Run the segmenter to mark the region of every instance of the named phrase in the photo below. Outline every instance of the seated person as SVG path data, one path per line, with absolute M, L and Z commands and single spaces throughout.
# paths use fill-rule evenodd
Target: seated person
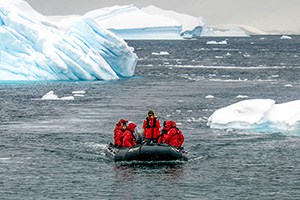
M 163 143 L 166 144 L 179 148 L 181 147 L 184 141 L 184 137 L 181 131 L 176 127 L 176 123 L 175 122 L 170 120 L 171 121 L 166 121 L 164 128 L 163 126 L 163 130 L 164 134 L 161 135 L 159 139 L 159 143 Z
M 129 122 L 125 119 L 121 119 L 116 125 L 115 129 L 114 130 L 114 144 L 115 146 L 120 147 L 122 146 L 122 142 L 124 133 L 127 128 L 127 122 Z
M 132 122 L 129 122 L 126 130 L 124 133 L 124 135 L 122 143 L 122 147 L 123 147 L 127 148 L 132 147 L 136 145 L 136 138 L 134 134 L 136 126 L 137 125 Z
M 164 121 L 163 123 L 163 127 L 161 131 L 161 133 L 158 139 L 158 143 L 163 143 L 163 139 L 167 133 L 170 129 L 171 128 L 170 125 L 169 121 Z M 168 127 L 167 125 L 168 122 Z

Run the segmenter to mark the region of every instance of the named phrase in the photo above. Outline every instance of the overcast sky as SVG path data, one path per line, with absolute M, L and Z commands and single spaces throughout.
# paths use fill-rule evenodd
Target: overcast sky
M 39 12 L 45 15 L 58 15 L 83 14 L 91 10 L 116 5 L 124 5 L 133 4 L 140 8 L 150 5 L 154 5 L 165 10 L 173 10 L 177 12 L 191 15 L 196 17 L 200 16 L 204 17 L 205 21 L 208 25 L 227 24 L 240 24 L 252 26 L 266 31 L 270 31 L 279 30 L 277 31 L 292 33 L 292 32 L 300 34 L 300 0 L 26 0 L 31 6 Z

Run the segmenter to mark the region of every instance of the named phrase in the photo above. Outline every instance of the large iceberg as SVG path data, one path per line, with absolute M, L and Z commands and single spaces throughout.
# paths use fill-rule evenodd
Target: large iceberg
M 223 108 L 217 110 L 209 117 L 207 125 L 211 128 L 220 129 L 244 129 L 260 131 L 284 131 L 300 133 L 300 100 L 297 100 L 279 104 L 276 104 L 275 100 L 269 99 L 251 99 L 238 102 Z
M 133 75 L 137 61 L 137 56 L 133 53 L 133 49 L 127 46 L 125 42 L 114 34 L 102 28 L 92 19 L 87 17 L 78 19 L 73 21 L 67 32 L 61 30 L 50 20 L 33 10 L 25 1 L 19 0 L 0 0 L 0 80 L 110 80 Z
M 86 13 L 83 17 L 93 18 L 100 26 L 107 30 L 111 31 L 123 39 L 134 40 L 154 39 L 158 40 L 183 39 L 189 39 L 198 38 L 204 36 L 233 36 L 246 37 L 250 35 L 238 28 L 215 29 L 207 27 L 202 17 L 197 17 L 158 8 L 153 5 L 140 9 L 133 5 L 126 5 L 124 6 L 116 6 L 97 9 Z M 75 15 L 71 16 L 48 16 L 48 19 L 55 21 L 55 24 L 61 29 L 68 31 L 69 27 L 81 16 Z
M 100 9 L 89 12 L 84 15 L 85 16 L 92 18 L 99 24 L 106 29 L 110 30 L 115 33 L 119 36 L 125 39 L 172 39 L 195 38 L 200 37 L 202 29 L 204 23 L 201 18 L 198 18 L 187 15 L 177 13 L 173 11 L 166 11 L 158 8 L 154 6 L 149 6 L 143 9 L 139 9 L 133 5 L 127 5 L 125 6 L 115 6 L 107 8 Z

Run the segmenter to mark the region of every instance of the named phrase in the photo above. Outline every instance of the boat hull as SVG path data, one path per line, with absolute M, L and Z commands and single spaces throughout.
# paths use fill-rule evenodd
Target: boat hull
M 144 144 L 140 145 L 130 148 L 118 148 L 111 144 L 110 144 L 106 150 L 105 152 L 108 157 L 116 161 L 131 161 L 135 160 L 140 161 L 162 161 L 183 160 L 188 160 L 187 156 L 187 152 L 181 149 L 176 148 L 168 145 L 160 144 Z

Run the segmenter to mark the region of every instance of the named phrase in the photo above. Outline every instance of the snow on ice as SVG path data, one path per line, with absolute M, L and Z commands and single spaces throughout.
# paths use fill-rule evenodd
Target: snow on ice
M 262 131 L 287 131 L 292 132 L 299 131 L 300 113 L 300 100 L 292 101 L 280 104 L 276 104 L 275 100 L 269 99 L 251 99 L 238 102 L 223 108 L 217 110 L 209 117 L 207 125 L 211 128 L 222 129 L 244 129 Z
M 1 53 L 0 62 L 0 80 L 110 80 L 133 75 L 137 61 L 137 56 L 133 53 L 133 49 L 127 46 L 125 42 L 114 34 L 101 28 L 95 21 L 90 18 L 80 18 L 72 23 L 72 25 L 67 32 L 60 30 L 50 21 L 43 16 L 32 9 L 25 1 L 19 0 L 10 1 L 6 0 L 0 1 L 0 49 Z

